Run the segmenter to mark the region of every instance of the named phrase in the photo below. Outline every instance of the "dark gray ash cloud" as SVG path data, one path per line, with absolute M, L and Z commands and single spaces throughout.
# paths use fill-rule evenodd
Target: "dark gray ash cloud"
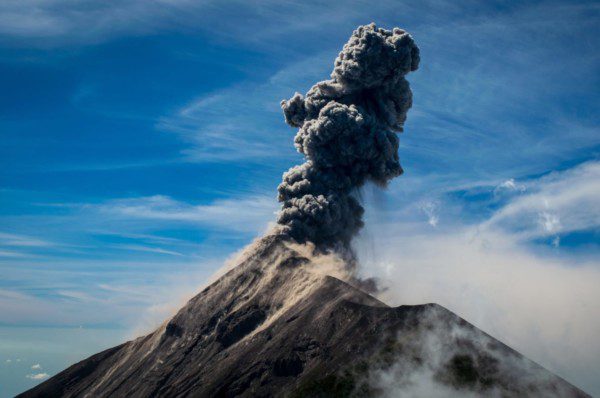
M 407 112 L 412 104 L 412 93 L 405 75 L 417 69 L 419 64 L 419 50 L 411 36 L 401 29 L 385 30 L 371 24 L 357 28 L 336 59 L 331 79 L 317 83 L 304 96 L 297 93 L 289 100 L 281 103 L 286 122 L 291 126 L 300 128 L 295 138 L 295 146 L 306 158 L 305 163 L 294 167 L 284 174 L 282 183 L 278 187 L 278 199 L 283 205 L 277 221 L 284 233 L 301 242 L 311 241 L 319 246 L 328 247 L 347 244 L 363 225 L 363 208 L 354 196 L 357 190 L 369 180 L 383 187 L 393 178 L 402 174 L 398 153 L 399 140 L 396 133 L 402 131 Z

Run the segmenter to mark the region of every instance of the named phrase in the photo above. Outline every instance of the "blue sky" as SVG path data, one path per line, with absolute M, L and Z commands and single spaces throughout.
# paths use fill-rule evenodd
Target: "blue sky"
M 284 124 L 279 103 L 329 75 L 335 57 L 355 26 L 373 21 L 384 27 L 399 26 L 411 32 L 421 49 L 421 68 L 409 76 L 415 101 L 401 138 L 400 158 L 406 173 L 382 193 L 368 186 L 363 193 L 367 208 L 367 227 L 356 244 L 366 264 L 376 263 L 393 246 L 416 237 L 440 243 L 450 253 L 459 246 L 446 238 L 453 236 L 473 236 L 504 253 L 523 252 L 521 271 L 545 262 L 574 278 L 572 287 L 560 287 L 581 309 L 581 330 L 600 331 L 584 319 L 600 316 L 598 297 L 569 294 L 584 280 L 600 282 L 600 133 L 598 129 L 600 8 L 597 2 L 420 1 L 408 2 L 230 2 L 167 0 L 114 2 L 53 0 L 10 0 L 0 3 L 0 261 L 0 325 L 8 337 L 30 336 L 36 348 L 50 330 L 114 331 L 80 345 L 82 356 L 151 328 L 189 297 L 231 255 L 267 229 L 277 209 L 275 191 L 283 172 L 301 160 L 292 145 L 294 131 Z M 589 362 L 564 363 L 541 349 L 525 353 L 591 391 L 600 392 L 597 375 L 576 370 L 600 364 L 590 357 L 600 353 L 598 344 L 591 349 Z M 9 395 L 40 381 L 25 376 L 47 372 L 21 367 L 22 378 L 0 376 L 0 391 Z M 466 317 L 484 306 L 462 307 L 456 295 L 437 295 L 435 288 L 430 296 L 415 296 L 410 299 L 438 301 Z M 50 375 L 71 362 L 53 342 L 54 352 L 42 364 Z M 0 366 L 13 370 L 19 353 L 0 347 Z M 527 351 L 528 340 L 505 330 L 501 336 Z M 585 335 L 570 339 L 568 347 L 582 348 Z M 380 267 L 370 266 L 363 271 L 385 279 Z M 426 263 L 429 248 L 409 260 Z M 41 361 L 28 352 L 28 368 Z M 531 272 L 532 281 L 523 291 L 536 286 L 538 274 Z M 481 326 L 494 327 L 496 320 L 480 319 Z M 542 275 L 558 275 L 540 267 Z M 564 332 L 568 319 L 555 330 Z M 549 287 L 562 278 L 547 279 Z

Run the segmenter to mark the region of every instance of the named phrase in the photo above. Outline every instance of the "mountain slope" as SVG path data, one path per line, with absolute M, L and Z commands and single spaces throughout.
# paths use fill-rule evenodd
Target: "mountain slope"
M 279 236 L 265 237 L 245 254 L 238 265 L 192 299 L 170 320 L 153 333 L 97 354 L 69 368 L 19 397 L 66 396 L 110 397 L 121 396 L 140 397 L 169 396 L 222 397 L 245 396 L 397 396 L 398 391 L 409 390 L 424 377 L 458 395 L 466 393 L 506 396 L 550 396 L 583 397 L 587 395 L 474 327 L 444 308 L 434 304 L 391 308 L 364 292 L 321 271 L 331 259 L 312 256 L 305 248 L 288 243 Z

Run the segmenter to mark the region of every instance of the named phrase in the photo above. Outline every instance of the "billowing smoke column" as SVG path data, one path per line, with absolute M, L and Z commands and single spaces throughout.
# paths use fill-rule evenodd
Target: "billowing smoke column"
M 321 247 L 346 246 L 362 226 L 363 208 L 354 196 L 357 190 L 369 180 L 383 187 L 393 178 L 402 174 L 398 153 L 399 142 L 396 132 L 402 132 L 407 112 L 412 104 L 412 94 L 405 75 L 419 67 L 419 50 L 408 33 L 398 28 L 389 31 L 370 24 L 356 29 L 336 59 L 331 79 L 315 84 L 304 97 L 297 92 L 290 100 L 281 103 L 287 124 L 300 129 L 295 137 L 295 146 L 306 158 L 306 162 L 292 168 L 283 175 L 283 180 L 278 189 L 278 200 L 283 204 L 277 220 L 284 233 L 301 242 L 311 241 Z

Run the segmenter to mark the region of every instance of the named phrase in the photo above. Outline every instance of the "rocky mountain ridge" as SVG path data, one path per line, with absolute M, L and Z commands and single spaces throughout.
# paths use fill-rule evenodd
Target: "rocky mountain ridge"
M 305 397 L 398 396 L 422 387 L 424 382 L 455 396 L 534 396 L 587 397 L 585 393 L 484 333 L 451 312 L 436 304 L 390 307 L 354 286 L 331 275 L 343 276 L 343 264 L 335 256 L 317 255 L 306 246 L 295 245 L 281 236 L 271 235 L 258 241 L 242 255 L 239 264 L 193 298 L 172 318 L 151 334 L 99 353 L 78 363 L 18 397 Z

